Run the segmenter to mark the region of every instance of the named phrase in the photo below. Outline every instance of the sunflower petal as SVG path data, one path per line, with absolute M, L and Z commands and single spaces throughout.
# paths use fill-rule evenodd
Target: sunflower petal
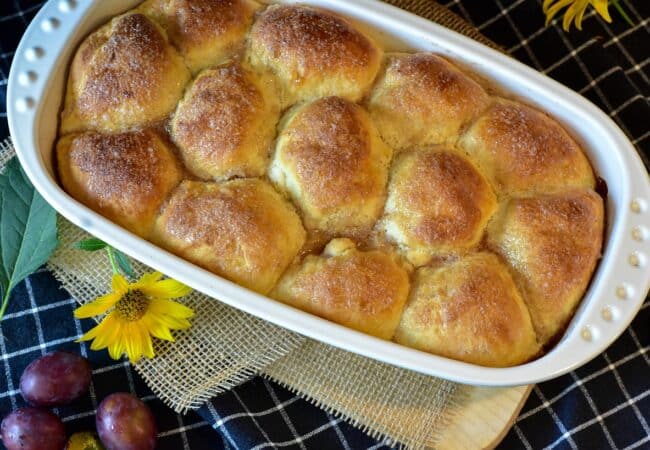
M 122 275 L 115 273 L 112 278 L 111 285 L 113 291 L 121 296 L 127 292 L 129 288 L 129 285 L 126 279 Z
M 586 11 L 586 7 L 577 12 L 574 21 L 578 30 L 582 30 L 582 23 L 583 17 Z
M 188 320 L 184 319 L 177 318 L 165 315 L 160 315 L 162 316 L 158 316 L 158 320 L 164 325 L 168 328 L 172 330 L 180 330 L 189 328 L 191 325 Z
M 98 340 L 99 339 L 94 339 L 90 345 L 90 349 L 94 351 L 97 351 L 102 350 L 102 349 L 107 347 L 107 345 L 101 345 Z
M 122 354 L 128 357 L 128 341 L 130 340 L 130 336 L 127 336 L 129 325 L 128 321 L 123 324 L 119 339 L 119 346 L 122 350 Z
M 122 356 L 124 352 L 124 349 L 121 341 L 118 337 L 118 340 L 109 346 L 108 349 L 109 354 L 112 359 L 117 360 L 121 359 Z
M 552 6 L 545 12 L 546 16 L 546 20 L 545 25 L 548 26 L 553 19 L 556 14 L 563 8 L 570 4 L 576 0 L 560 0 Z
M 584 15 L 584 10 L 589 6 L 589 0 L 575 0 L 567 9 L 564 16 L 563 23 L 563 29 L 566 31 L 570 31 L 571 23 L 575 22 L 577 28 L 581 30 L 581 20 L 579 24 L 575 18 L 582 12 Z
M 169 328 L 166 326 L 153 315 L 145 315 L 142 320 L 146 324 L 148 332 L 153 336 L 159 339 L 166 340 L 172 342 L 176 341 L 175 340 L 171 333 Z
M 139 287 L 141 287 L 152 284 L 160 280 L 163 276 L 164 275 L 160 272 L 156 271 L 155 272 L 147 273 L 143 274 L 136 284 Z
M 95 338 L 98 332 L 98 329 L 101 324 L 94 327 L 87 332 L 75 341 L 78 342 L 82 342 L 91 340 Z
M 545 14 L 551 6 L 556 0 L 544 0 L 543 2 L 542 9 Z
M 108 350 L 109 354 L 112 359 L 117 360 L 121 359 L 124 354 L 125 350 L 123 339 L 123 329 L 124 327 L 122 322 L 118 321 L 116 327 L 116 339 L 112 344 L 108 346 Z
M 138 327 L 141 336 L 141 340 L 143 347 L 142 346 L 144 356 L 150 359 L 154 357 L 155 355 L 153 348 L 153 345 L 151 337 L 147 329 L 141 326 Z
M 575 10 L 574 5 L 573 5 L 566 9 L 563 19 L 562 24 L 562 26 L 563 30 L 568 32 L 570 30 L 571 24 L 576 13 Z
M 190 293 L 192 289 L 185 285 L 173 279 L 165 279 L 167 280 L 160 281 L 147 285 L 140 286 L 140 290 L 146 295 L 150 297 L 161 298 L 175 298 L 182 297 Z
M 97 335 L 91 345 L 91 350 L 97 350 L 109 347 L 114 342 L 119 339 L 119 319 L 113 314 L 111 314 L 102 322 L 104 326 L 101 331 Z
M 141 358 L 142 354 L 142 343 L 140 338 L 140 334 L 138 330 L 136 325 L 132 323 L 127 323 L 123 331 L 123 342 L 125 346 L 127 355 L 131 363 L 134 364 Z
M 149 310 L 152 314 L 161 315 L 165 315 L 184 319 L 194 317 L 194 311 L 190 308 L 182 304 L 175 301 L 161 298 L 155 298 L 150 301 Z
M 611 23 L 612 21 L 611 17 L 608 10 L 608 0 L 591 0 L 591 3 L 597 12 L 606 22 Z
M 115 305 L 120 298 L 118 294 L 111 292 L 109 294 L 99 297 L 91 302 L 81 306 L 74 311 L 74 317 L 79 318 L 87 318 L 103 314 L 110 308 Z
M 110 314 L 105 318 L 96 326 L 91 329 L 87 332 L 81 337 L 77 340 L 78 342 L 87 341 L 97 338 L 100 335 L 107 333 L 114 320 L 113 314 Z

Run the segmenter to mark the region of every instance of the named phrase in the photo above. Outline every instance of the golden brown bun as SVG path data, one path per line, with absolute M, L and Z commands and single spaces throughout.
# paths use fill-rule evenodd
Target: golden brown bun
M 467 159 L 442 147 L 431 147 L 401 152 L 396 158 L 391 168 L 388 197 L 381 225 L 389 240 L 397 243 L 409 261 L 416 266 L 425 264 L 435 256 L 462 253 L 478 244 L 483 234 L 487 222 L 496 209 L 496 197 L 485 179 Z
M 273 87 L 269 82 L 258 77 L 242 67 L 238 62 L 201 72 L 186 92 L 174 115 L 172 122 L 172 137 L 180 150 L 187 168 L 195 175 L 204 178 L 225 179 L 235 176 L 247 177 L 262 176 L 266 171 L 270 146 L 275 134 L 275 125 L 279 116 L 279 107 Z
M 504 204 L 488 229 L 489 245 L 503 257 L 514 269 L 516 280 L 521 289 L 530 311 L 533 323 L 541 343 L 545 343 L 559 332 L 563 330 L 580 300 L 590 280 L 601 251 L 603 234 L 604 208 L 602 198 L 590 190 L 577 190 L 566 193 L 529 198 L 515 198 Z
M 404 345 L 443 356 L 467 362 L 486 366 L 503 367 L 524 363 L 537 353 L 538 348 L 529 313 L 508 271 L 495 255 L 488 253 L 476 253 L 438 268 L 423 267 L 417 270 L 411 292 L 400 323 L 395 335 L 395 341 Z
M 385 187 L 391 151 L 380 139 L 366 112 L 358 105 L 337 97 L 329 97 L 304 105 L 289 113 L 278 139 L 276 149 L 269 172 L 270 177 L 280 189 L 288 193 L 303 212 L 306 228 L 326 231 L 332 234 L 352 232 L 371 228 L 381 213 L 385 197 Z
M 335 95 L 354 101 L 360 100 L 368 91 L 380 67 L 382 51 L 367 37 L 357 30 L 344 19 L 329 12 L 310 7 L 291 5 L 272 5 L 259 15 L 251 30 L 249 50 L 249 58 L 254 65 L 270 68 L 279 79 L 285 90 L 285 105 L 289 105 L 297 101 L 306 100 Z
M 269 184 L 259 179 L 238 179 L 218 184 L 190 181 L 184 181 L 174 192 L 156 223 L 154 240 L 160 245 L 186 259 L 234 282 L 263 294 L 268 293 L 304 244 L 306 234 L 295 211 Z
M 254 12 L 260 5 L 250 0 L 147 0 L 138 10 L 156 20 L 167 32 L 170 41 L 180 52 L 189 68 L 194 72 L 223 61 L 232 55 L 243 42 L 253 19 Z
M 189 72 L 182 59 L 167 42 L 163 31 L 142 14 L 125 14 L 116 18 L 87 37 L 80 46 L 73 60 L 69 77 L 64 110 L 62 114 L 61 133 L 90 129 L 107 132 L 123 131 L 131 127 L 164 119 L 175 107 L 190 76 Z
M 459 141 L 459 145 L 474 161 L 493 184 L 498 194 L 563 190 L 567 187 L 594 187 L 595 179 L 589 162 L 578 145 L 558 123 L 543 113 L 520 103 L 504 100 L 496 100 L 492 106 L 482 115 Z
M 73 197 L 90 208 L 138 235 L 145 237 L 149 235 L 159 207 L 171 191 L 181 182 L 182 170 L 174 155 L 167 145 L 154 130 L 147 129 L 139 131 L 108 135 L 91 132 L 75 135 L 69 135 L 59 140 L 57 147 L 57 160 L 59 177 L 64 188 Z
M 351 328 L 385 339 L 391 339 L 398 324 L 408 294 L 409 284 L 408 274 L 388 255 L 379 251 L 358 251 L 350 239 L 335 239 L 330 242 L 321 256 L 307 256 L 301 265 L 290 268 L 272 292 L 271 297 L 303 310 Z
M 382 137 L 388 145 L 396 149 L 428 144 L 455 143 L 461 129 L 471 121 L 489 105 L 489 97 L 481 86 L 444 58 L 429 53 L 401 54 L 387 55 L 385 73 L 373 90 L 368 103 L 368 109 Z

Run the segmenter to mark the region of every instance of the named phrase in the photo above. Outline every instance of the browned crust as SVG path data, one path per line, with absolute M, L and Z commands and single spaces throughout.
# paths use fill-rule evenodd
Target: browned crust
M 169 249 L 205 268 L 245 286 L 263 293 L 268 292 L 304 244 L 305 234 L 298 216 L 286 201 L 267 183 L 258 179 L 238 179 L 219 184 L 185 181 L 174 192 L 156 225 L 156 240 Z
M 477 253 L 436 269 L 422 268 L 417 271 L 412 291 L 396 336 L 397 341 L 447 357 L 489 366 L 507 366 L 524 362 L 538 350 L 529 315 L 515 284 L 507 270 L 494 254 Z
M 364 315 L 371 316 L 383 313 L 393 306 L 397 295 L 407 279 L 406 273 L 402 271 L 386 256 L 379 252 L 363 253 L 359 252 L 348 258 L 331 258 L 316 272 L 295 281 L 294 289 L 302 293 L 306 298 L 310 298 L 314 304 L 320 303 L 315 309 L 324 309 L 354 308 Z
M 173 13 L 172 19 L 169 23 L 168 31 L 171 40 L 180 47 L 181 51 L 186 52 L 189 47 L 198 46 L 211 40 L 228 33 L 236 33 L 242 39 L 252 21 L 254 10 L 254 2 L 238 0 L 176 0 L 171 3 L 170 8 Z
M 488 106 L 489 96 L 481 86 L 444 58 L 430 53 L 388 55 L 385 72 L 381 80 L 375 86 L 368 105 L 371 116 L 378 122 L 378 128 L 389 144 L 398 147 L 420 144 L 440 143 L 457 136 L 460 130 Z
M 262 95 L 248 79 L 242 68 L 237 64 L 204 72 L 197 78 L 187 92 L 174 117 L 173 137 L 182 149 L 197 152 L 197 157 L 209 159 L 213 157 L 220 159 L 237 149 L 241 144 L 248 127 L 246 121 L 249 115 L 255 114 L 263 104 Z
M 315 102 L 298 112 L 284 132 L 288 135 L 289 143 L 283 150 L 283 155 L 286 160 L 294 165 L 303 190 L 311 203 L 322 209 L 334 208 L 354 198 L 363 198 L 381 191 L 380 180 L 363 169 L 369 165 L 371 153 L 369 132 L 360 116 L 366 114 L 361 108 L 354 104 L 337 97 L 330 97 Z
M 154 0 L 145 3 L 141 9 L 144 13 L 149 14 L 163 25 L 167 32 L 170 40 L 179 50 L 183 55 L 190 58 L 190 67 L 196 69 L 209 65 L 235 49 L 238 43 L 243 41 L 253 20 L 254 13 L 258 6 L 256 2 L 247 0 Z M 211 56 L 208 61 L 195 61 L 193 57 L 195 52 Z
M 274 99 L 266 99 L 252 75 L 236 62 L 231 64 L 201 72 L 187 91 L 172 120 L 172 137 L 179 147 L 189 168 L 196 174 L 203 177 L 227 178 L 233 175 L 248 176 L 260 176 L 264 174 L 270 143 L 275 131 L 274 126 L 278 116 L 278 106 L 274 104 Z
M 273 58 L 277 58 L 298 70 L 309 73 L 364 69 L 373 63 L 377 56 L 377 49 L 371 41 L 352 27 L 345 19 L 323 10 L 303 6 L 285 5 L 273 5 L 260 15 L 253 26 L 251 33 L 252 45 L 263 47 Z
M 394 181 L 399 192 L 399 203 L 407 210 L 415 213 L 416 220 L 411 230 L 418 241 L 428 244 L 448 244 L 453 245 L 472 238 L 486 218 L 495 209 L 496 199 L 489 186 L 479 172 L 465 158 L 448 151 L 429 151 L 411 152 L 412 159 L 408 172 L 399 174 L 400 179 Z
M 337 97 L 327 97 L 301 107 L 291 113 L 286 126 L 280 133 L 271 175 L 281 188 L 288 191 L 305 215 L 307 227 L 339 232 L 353 228 L 370 228 L 378 218 L 384 203 L 387 174 L 391 150 L 383 144 L 364 110 L 356 104 Z M 275 174 L 276 170 L 284 172 L 282 176 Z
M 579 190 L 560 194 L 513 199 L 502 207 L 502 211 L 489 229 L 489 244 L 508 261 L 513 267 L 531 313 L 532 319 L 541 341 L 546 342 L 564 327 L 584 293 L 601 252 L 604 221 L 604 205 L 601 197 L 591 190 Z
M 311 100 L 331 95 L 337 95 L 353 101 L 359 101 L 369 91 L 380 68 L 382 52 L 371 39 L 357 30 L 346 20 L 332 13 L 315 8 L 293 5 L 272 5 L 259 15 L 251 30 L 247 56 L 253 67 L 270 69 L 278 79 L 283 90 L 283 105 L 288 106 L 298 101 Z
M 90 133 L 70 136 L 61 140 L 57 147 L 58 165 L 62 183 L 67 191 L 83 203 L 112 220 L 141 235 L 146 236 L 151 228 L 156 212 L 171 190 L 181 181 L 182 170 L 172 153 L 154 131 L 147 129 L 139 131 L 109 135 Z
M 166 59 L 167 45 L 164 38 L 155 27 L 145 16 L 138 14 L 131 14 L 123 17 L 115 23 L 113 31 L 102 48 L 101 62 L 96 60 L 89 68 L 88 80 L 79 98 L 78 106 L 82 115 L 98 115 L 103 108 L 117 106 L 125 99 L 138 99 L 143 103 L 148 102 L 155 93 L 152 88 L 161 82 L 165 65 L 160 63 Z
M 368 333 L 387 339 L 391 338 L 397 325 L 409 288 L 408 274 L 388 255 L 379 251 L 362 252 L 353 249 L 327 257 L 309 256 L 302 265 L 289 270 L 271 295 L 285 302 L 299 307 L 317 315 Z
M 477 162 L 479 166 L 483 165 L 487 174 L 492 176 L 496 189 L 500 192 L 538 191 L 561 189 L 572 186 L 577 187 L 594 187 L 594 175 L 589 163 L 579 146 L 557 122 L 538 110 L 520 103 L 498 99 L 478 120 L 461 140 L 461 145 Z
M 258 180 L 237 180 L 223 185 L 185 181 L 174 193 L 165 210 L 165 231 L 169 235 L 187 242 L 191 245 L 207 244 L 218 252 L 225 253 L 233 249 L 219 246 L 223 240 L 228 240 L 231 236 L 237 240 L 243 239 L 254 247 L 259 249 L 259 256 L 263 255 L 262 247 L 266 247 L 273 232 L 268 215 L 264 214 L 265 207 L 262 196 L 258 192 L 262 182 Z
M 170 112 L 181 95 L 184 84 L 189 78 L 189 72 L 180 58 L 168 44 L 160 29 L 145 16 L 137 13 L 130 13 L 117 18 L 88 37 L 80 47 L 73 61 L 67 93 L 66 108 L 63 113 L 62 131 L 67 132 L 82 129 L 95 129 L 103 131 L 123 131 L 134 125 L 141 125 L 161 119 Z

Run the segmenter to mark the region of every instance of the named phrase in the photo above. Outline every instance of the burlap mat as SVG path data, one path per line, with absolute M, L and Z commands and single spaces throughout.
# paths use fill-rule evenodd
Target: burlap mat
M 412 448 L 435 446 L 437 432 L 449 421 L 453 405 L 465 398 L 466 390 L 461 385 L 398 368 L 331 347 L 278 327 L 196 292 L 182 301 L 195 310 L 196 316 L 189 331 L 175 333 L 176 342 L 157 341 L 155 347 L 157 357 L 152 360 L 143 360 L 134 366 L 153 391 L 168 405 L 179 412 L 198 407 L 210 398 L 258 374 L 274 380 L 321 407 L 372 435 L 389 443 Z M 103 252 L 90 253 L 73 249 L 72 244 L 90 235 L 60 217 L 59 222 L 60 247 L 49 262 L 50 268 L 74 298 L 82 304 L 105 293 L 109 288 L 111 269 Z M 386 0 L 391 3 L 446 26 L 491 46 L 497 47 L 476 29 L 448 10 L 432 1 L 424 0 Z M 0 145 L 0 162 L 4 162 L 14 151 L 9 145 Z M 134 269 L 138 275 L 150 269 L 134 260 Z
M 448 9 L 440 5 L 433 0 L 381 0 L 384 2 L 393 5 L 430 20 L 493 48 L 501 51 L 501 49 L 498 45 L 486 37 L 475 27 Z

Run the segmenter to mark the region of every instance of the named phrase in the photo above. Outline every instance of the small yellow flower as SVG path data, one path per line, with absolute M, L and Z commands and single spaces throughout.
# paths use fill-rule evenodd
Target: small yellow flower
M 159 271 L 142 276 L 137 282 L 129 284 L 125 278 L 116 272 L 112 279 L 112 292 L 78 308 L 73 312 L 76 318 L 86 318 L 103 314 L 113 307 L 111 312 L 95 327 L 82 336 L 79 341 L 94 340 L 91 345 L 92 350 L 108 349 L 110 356 L 114 359 L 119 359 L 125 352 L 131 362 L 135 364 L 143 355 L 151 359 L 154 355 L 151 336 L 170 341 L 175 341 L 170 331 L 190 328 L 189 320 L 194 314 L 192 309 L 171 300 L 188 294 L 192 289 L 173 279 L 161 280 L 162 275 Z
M 543 7 L 543 11 L 546 16 L 546 26 L 550 23 L 556 14 L 562 9 L 567 7 L 565 12 L 562 25 L 565 31 L 569 31 L 572 22 L 575 22 L 576 27 L 581 30 L 582 19 L 588 6 L 592 5 L 599 15 L 608 23 L 612 22 L 608 9 L 608 0 L 544 0 Z

